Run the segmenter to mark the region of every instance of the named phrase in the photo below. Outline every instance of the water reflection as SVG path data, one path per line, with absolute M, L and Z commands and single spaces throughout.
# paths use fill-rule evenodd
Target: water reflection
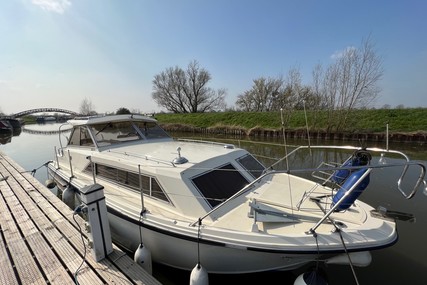
M 4 144 L 3 145 L 11 142 L 13 137 L 19 136 L 21 134 L 22 128 L 13 128 L 13 129 L 7 132 L 0 132 L 0 144 Z
M 0 144 L 4 145 L 5 144 L 10 143 L 12 138 L 12 133 L 10 132 L 6 133 L 0 133 Z

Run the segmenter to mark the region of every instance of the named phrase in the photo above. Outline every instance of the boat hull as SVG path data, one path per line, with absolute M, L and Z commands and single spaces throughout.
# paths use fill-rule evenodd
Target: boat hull
M 215 239 L 214 234 L 202 227 L 200 240 L 197 236 L 197 226 L 190 226 L 188 222 L 180 222 L 172 220 L 162 221 L 147 213 L 141 218 L 137 212 L 127 212 L 111 203 L 107 197 L 108 218 L 113 242 L 131 252 L 135 252 L 142 240 L 145 247 L 150 250 L 153 261 L 172 267 L 188 271 L 192 270 L 199 260 L 203 266 L 209 273 L 226 274 L 238 274 L 280 270 L 281 271 L 294 270 L 316 260 L 324 260 L 345 253 L 344 247 L 333 248 L 321 246 L 319 250 L 315 247 L 287 247 L 272 249 L 268 244 L 262 247 L 238 245 L 234 242 L 226 242 Z M 393 245 L 397 240 L 397 234 L 394 239 L 390 240 L 385 243 L 348 249 L 348 252 L 366 251 L 384 248 Z M 68 184 L 57 171 L 49 168 L 51 175 L 57 183 L 58 187 Z
M 319 255 L 315 253 L 308 253 L 298 252 L 292 253 L 256 250 L 248 248 L 236 247 L 222 243 L 203 240 L 199 243 L 193 237 L 163 231 L 162 229 L 156 229 L 138 221 L 123 216 L 109 207 L 109 214 L 110 228 L 112 232 L 112 238 L 114 242 L 132 252 L 135 251 L 140 243 L 140 231 L 141 229 L 143 244 L 151 253 L 153 261 L 172 267 L 190 271 L 198 263 L 198 251 L 200 254 L 200 261 L 203 266 L 209 273 L 228 274 L 233 274 L 259 272 L 277 270 L 293 270 L 315 260 Z
M 203 230 L 200 240 L 194 232 L 198 230 L 192 226 L 193 234 L 168 227 L 158 227 L 151 225 L 148 219 L 144 221 L 134 219 L 110 207 L 108 212 L 113 241 L 132 252 L 136 250 L 142 239 L 143 244 L 151 253 L 153 261 L 172 267 L 190 271 L 197 264 L 198 260 L 209 273 L 226 274 L 234 274 L 270 271 L 283 271 L 294 270 L 317 260 L 326 260 L 346 253 L 344 247 L 334 249 L 322 247 L 321 249 L 300 247 L 292 249 L 273 249 L 269 248 L 236 246 L 235 244 L 219 242 L 204 238 Z M 364 252 L 384 248 L 392 245 L 397 241 L 397 237 L 384 244 L 369 247 L 365 246 L 351 249 L 347 248 L 347 252 Z

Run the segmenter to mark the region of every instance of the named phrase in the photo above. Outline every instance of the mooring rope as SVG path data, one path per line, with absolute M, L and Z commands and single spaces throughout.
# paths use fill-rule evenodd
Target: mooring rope
M 198 225 L 197 242 L 197 256 L 198 254 L 197 259 L 198 257 L 197 265 L 200 270 L 200 228 L 202 223 L 202 219 L 200 217 L 198 221 Z
M 354 269 L 354 267 L 350 256 L 344 241 L 341 230 L 336 226 L 335 226 L 340 236 L 341 241 L 343 245 L 345 252 L 347 255 L 349 262 L 350 267 L 352 271 L 353 276 L 357 285 L 359 285 L 358 279 Z
M 34 176 L 38 169 L 42 168 L 43 167 L 47 167 L 47 165 L 53 161 L 50 160 L 45 163 L 41 165 L 37 168 L 34 169 L 30 171 L 29 170 L 27 171 L 20 172 L 21 174 L 24 173 L 28 173 L 30 172 L 32 176 Z
M 345 252 L 348 258 L 350 267 L 352 271 L 353 276 L 357 285 L 359 285 L 359 282 L 356 274 L 354 268 L 352 261 L 342 235 L 342 231 L 331 217 L 328 217 L 328 220 L 330 220 L 332 224 L 338 233 L 339 233 L 342 244 Z M 316 230 L 311 230 L 311 235 L 312 233 L 314 238 L 315 238 L 318 251 L 319 251 L 319 247 L 318 243 L 317 234 L 315 231 Z M 320 208 L 325 215 L 326 213 L 326 212 L 321 206 Z

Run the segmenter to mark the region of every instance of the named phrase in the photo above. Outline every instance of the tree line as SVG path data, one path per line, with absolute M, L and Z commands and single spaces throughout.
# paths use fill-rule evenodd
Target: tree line
M 360 47 L 347 48 L 339 54 L 335 55 L 332 63 L 326 66 L 318 64 L 313 68 L 311 85 L 303 85 L 300 70 L 293 66 L 286 75 L 275 77 L 262 77 L 253 79 L 252 87 L 238 95 L 234 107 L 227 107 L 225 101 L 227 93 L 225 88 L 215 90 L 208 85 L 212 78 L 211 74 L 195 60 L 191 61 L 185 69 L 177 66 L 168 68 L 154 76 L 152 98 L 161 107 L 172 113 L 193 113 L 227 111 L 263 112 L 282 111 L 286 122 L 294 110 L 310 110 L 312 115 L 317 111 L 327 113 L 328 129 L 341 130 L 351 123 L 351 114 L 353 110 L 367 107 L 379 97 L 380 89 L 378 84 L 383 75 L 382 59 L 377 53 L 370 37 L 362 40 Z M 93 109 L 91 102 L 86 99 L 81 103 L 81 114 L 89 114 Z
M 383 76 L 382 59 L 377 53 L 370 37 L 363 40 L 360 47 L 347 48 L 334 58 L 333 62 L 325 67 L 320 64 L 316 65 L 312 72 L 312 82 L 309 86 L 302 83 L 302 77 L 299 69 L 295 67 L 291 68 L 286 76 L 272 77 L 262 77 L 254 79 L 252 87 L 237 96 L 235 104 L 235 111 L 265 112 L 282 110 L 286 115 L 284 120 L 287 120 L 294 110 L 316 110 L 328 113 L 329 127 L 338 130 L 343 129 L 351 120 L 351 111 L 360 108 L 365 108 L 378 97 L 380 90 L 378 83 Z M 187 113 L 221 111 L 226 109 L 224 98 L 226 94 L 225 89 L 214 90 L 207 86 L 212 77 L 209 72 L 200 66 L 194 59 L 185 70 L 179 67 L 172 67 L 167 69 L 154 77 L 152 98 L 160 106 L 173 113 Z

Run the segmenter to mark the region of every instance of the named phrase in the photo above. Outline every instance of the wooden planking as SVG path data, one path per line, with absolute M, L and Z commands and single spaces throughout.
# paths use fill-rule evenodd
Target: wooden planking
M 20 187 L 19 183 L 13 178 L 19 177 L 17 173 L 9 172 L 10 175 L 7 181 L 9 187 L 5 187 L 1 189 L 5 196 L 5 199 L 10 207 L 11 215 L 15 217 L 15 228 L 23 234 L 16 237 L 21 245 L 25 240 L 28 245 L 27 250 L 32 251 L 31 256 L 34 255 L 35 265 L 32 264 L 30 278 L 33 274 L 43 284 L 49 283 L 56 284 L 74 284 L 70 270 L 76 270 L 80 262 L 73 260 L 67 268 L 63 266 L 55 251 L 56 249 L 61 250 L 65 249 L 64 253 L 61 257 L 67 257 L 82 260 L 64 238 L 62 243 L 52 242 L 46 234 L 47 232 L 42 228 L 36 226 L 35 222 L 42 220 L 49 221 L 43 213 L 26 195 L 24 191 L 19 191 Z M 94 272 L 87 271 L 86 275 L 91 274 L 90 278 L 86 278 L 88 282 L 93 282 L 93 284 L 103 284 Z M 23 285 L 34 281 L 27 279 L 26 270 L 17 267 L 18 276 L 23 275 Z M 51 223 L 49 223 L 50 234 L 56 232 L 56 236 L 63 236 L 55 230 L 55 226 Z M 17 253 L 18 258 L 22 253 L 14 249 L 11 253 Z M 0 166 L 0 171 L 3 173 L 8 170 Z M 52 272 L 52 267 L 57 269 Z M 39 235 L 35 238 L 31 235 Z M 51 247 L 55 244 L 55 250 Z M 29 258 L 26 253 L 25 258 Z M 41 277 L 36 274 L 42 274 Z M 32 217 L 28 216 L 32 213 Z
M 14 272 L 14 267 L 12 263 L 10 262 L 11 260 L 9 257 L 8 252 L 6 247 L 4 246 L 0 246 L 0 264 L 1 268 L 0 273 L 0 284 L 17 284 L 18 282 Z M 2 233 L 0 236 L 0 243 L 3 245 L 5 244 Z
M 44 268 L 44 273 L 47 280 L 53 284 L 57 283 L 58 284 L 62 282 L 61 280 L 66 280 L 69 276 L 69 274 L 53 251 L 49 250 L 50 245 L 42 235 L 42 234 L 24 209 L 24 207 L 27 209 L 34 208 L 34 206 L 26 201 L 28 203 L 17 204 L 14 209 L 13 215 L 15 216 L 15 220 L 19 227 L 23 237 L 31 250 L 34 257 L 42 268 Z
M 17 256 L 19 262 L 22 254 L 26 257 L 32 256 L 31 267 L 25 269 L 12 258 L 2 258 L 0 281 L 16 278 L 6 284 L 18 282 L 15 272 L 18 272 L 18 278 L 33 276 L 31 283 L 74 284 L 74 274 L 82 263 L 84 251 L 87 246 L 87 237 L 83 236 L 84 246 L 82 242 L 82 237 L 75 223 L 74 218 L 83 229 L 85 221 L 79 216 L 74 216 L 72 211 L 47 188 L 8 157 L 0 152 L 0 173 L 4 176 L 9 176 L 8 180 L 0 182 L 1 194 L 5 197 L 0 205 L 0 212 L 6 211 L 10 213 L 2 218 L 0 224 L 14 226 L 16 232 L 21 233 L 16 238 L 17 242 L 25 244 L 28 252 L 23 253 L 18 251 L 20 247 L 13 247 L 14 252 L 20 252 Z M 91 254 L 90 249 L 87 249 L 85 261 L 78 275 L 78 283 L 82 284 L 160 284 L 156 279 L 146 272 L 129 257 L 113 245 L 114 252 L 100 262 L 96 262 Z M 3 240 L 0 249 L 0 253 L 7 253 L 7 247 L 13 245 Z M 25 270 L 33 270 L 36 274 L 25 274 Z
M 102 270 L 106 278 L 108 278 L 109 282 L 118 283 L 123 282 L 122 277 L 118 276 L 114 271 L 106 269 L 115 267 L 113 263 L 109 261 L 110 258 L 105 259 L 98 263 L 90 257 L 88 259 L 91 266 L 98 270 Z M 140 265 L 135 264 L 132 260 L 133 266 L 129 267 L 129 262 L 125 263 L 120 260 L 123 267 L 126 271 L 126 275 L 129 275 L 132 279 L 137 280 L 137 284 L 149 284 L 156 280 L 151 275 L 147 274 L 143 275 L 139 274 L 141 270 Z M 28 185 L 28 181 L 27 180 L 19 182 L 24 184 L 24 188 L 37 198 L 35 200 L 40 207 L 49 211 L 50 216 L 59 219 L 63 218 L 58 211 L 54 211 L 47 200 L 42 197 L 39 191 L 33 191 L 32 186 Z M 76 228 L 73 228 L 73 224 L 67 223 L 58 224 L 56 221 L 55 226 L 59 228 L 59 224 L 63 226 L 59 229 L 64 233 L 68 233 L 67 236 L 80 251 L 84 250 L 80 235 L 72 234 L 70 233 L 75 233 Z M 47 194 L 52 199 L 59 200 L 50 190 Z M 80 225 L 84 229 L 84 221 L 79 216 L 75 216 L 75 218 L 81 220 Z M 72 215 L 69 215 L 70 221 L 73 220 Z M 65 207 L 68 213 L 72 212 L 66 207 Z M 61 201 L 62 208 L 64 210 L 64 205 Z M 127 261 L 131 261 L 128 257 Z M 130 270 L 134 268 L 137 270 Z
M 8 207 L 6 200 L 14 197 L 10 194 L 7 187 L 3 185 L 7 183 L 2 181 L 0 185 L 1 194 L 0 205 L 0 222 L 2 231 L 2 235 L 4 235 L 4 239 L 1 245 L 4 250 L 8 249 L 10 253 L 10 257 L 9 258 L 12 266 L 16 268 L 16 271 L 20 274 L 15 278 L 20 280 L 23 284 L 27 284 L 31 283 L 36 284 L 44 284 L 44 278 L 39 270 L 35 261 L 32 256 L 32 255 L 23 238 L 20 234 L 17 226 Z M 10 265 L 4 264 L 9 261 L 2 259 L 1 269 Z M 8 282 L 3 284 L 9 284 Z

